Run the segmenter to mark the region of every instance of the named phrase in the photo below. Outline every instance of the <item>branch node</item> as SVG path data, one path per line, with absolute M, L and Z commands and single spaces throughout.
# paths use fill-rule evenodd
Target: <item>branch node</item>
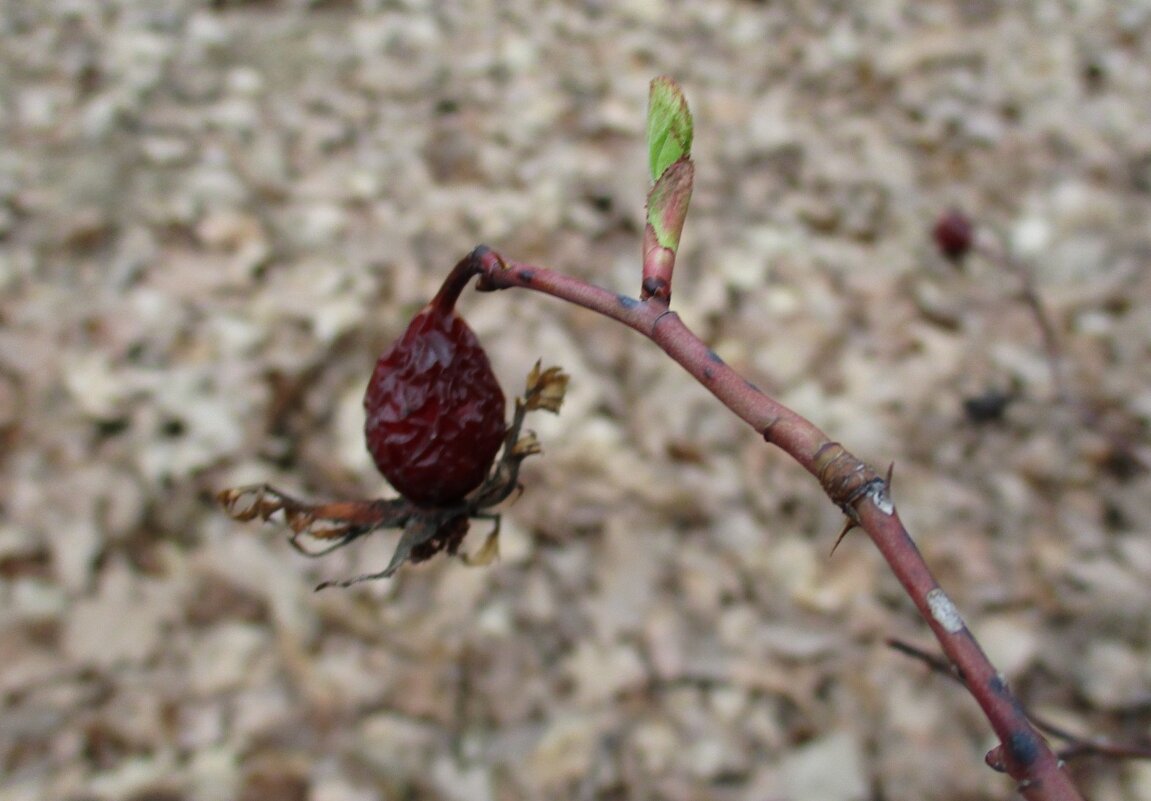
M 772 443 L 772 431 L 776 424 L 780 422 L 780 416 L 775 416 L 764 425 L 760 430 L 760 434 L 767 443 Z
M 493 278 L 493 272 L 498 271 L 502 272 L 510 270 L 510 266 L 499 253 L 481 245 L 473 250 L 472 255 L 479 266 L 479 278 L 476 285 L 477 290 L 483 292 L 497 291 L 506 287 L 498 284 Z
M 669 315 L 676 316 L 675 312 L 668 309 L 663 309 L 651 324 L 651 330 L 654 332 L 662 320 Z
M 855 506 L 861 498 L 867 497 L 884 513 L 891 514 L 893 507 L 886 494 L 886 483 L 873 469 L 849 452 L 839 442 L 828 442 L 819 448 L 814 457 L 817 478 L 828 497 L 839 506 L 853 523 L 859 525 L 860 519 Z
M 670 302 L 671 289 L 669 281 L 662 277 L 648 275 L 644 278 L 641 285 L 641 300 L 657 299 L 666 302 Z

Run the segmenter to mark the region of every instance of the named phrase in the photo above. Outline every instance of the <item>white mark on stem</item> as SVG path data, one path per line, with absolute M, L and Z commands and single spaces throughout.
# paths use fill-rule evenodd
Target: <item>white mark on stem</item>
M 867 491 L 867 495 L 877 509 L 884 514 L 889 516 L 893 514 L 894 510 L 894 505 L 886 490 L 886 483 L 875 482 L 875 484 Z
M 962 617 L 952 601 L 940 587 L 927 592 L 926 600 L 933 618 L 938 623 L 950 634 L 956 634 L 966 627 Z

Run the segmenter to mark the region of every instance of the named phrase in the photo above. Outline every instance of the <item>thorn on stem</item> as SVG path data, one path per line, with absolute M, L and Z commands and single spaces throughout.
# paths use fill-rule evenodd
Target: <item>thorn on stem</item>
M 1001 743 L 988 751 L 985 756 L 985 763 L 992 769 L 1001 773 L 1006 773 L 1007 769 L 1004 754 L 1004 750 Z
M 829 558 L 833 556 L 835 552 L 850 530 L 857 527 L 856 522 L 849 517 L 845 519 L 843 526 L 829 553 Z

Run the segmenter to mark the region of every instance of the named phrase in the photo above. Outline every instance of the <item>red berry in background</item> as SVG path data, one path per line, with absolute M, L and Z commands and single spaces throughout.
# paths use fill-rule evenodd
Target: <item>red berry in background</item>
M 959 263 L 970 251 L 974 242 L 974 227 L 969 218 L 959 210 L 952 209 L 942 215 L 937 221 L 933 229 L 932 234 L 937 246 L 946 258 L 955 263 Z
M 396 490 L 412 502 L 427 506 L 449 506 L 457 503 L 483 482 L 503 441 L 505 430 L 505 399 L 487 357 L 476 336 L 452 307 L 470 273 L 462 275 L 462 281 L 449 278 L 440 293 L 414 317 L 405 333 L 379 358 L 365 396 L 367 446 L 378 468 Z M 465 266 L 474 254 L 460 263 Z

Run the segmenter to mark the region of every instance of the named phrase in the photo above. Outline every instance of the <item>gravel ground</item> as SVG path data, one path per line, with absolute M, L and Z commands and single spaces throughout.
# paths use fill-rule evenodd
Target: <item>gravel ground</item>
M 1142 0 L 1074 2 L 836 2 L 560 2 L 22 0 L 0 12 L 0 801 L 310 801 L 608 799 L 847 801 L 1010 798 L 1010 782 L 982 766 L 990 730 L 961 689 L 884 645 L 890 636 L 931 648 L 929 635 L 867 539 L 853 534 L 828 558 L 841 519 L 808 476 L 749 432 L 643 339 L 530 292 L 465 296 L 461 305 L 511 392 L 538 357 L 573 375 L 563 415 L 533 422 L 546 450 L 525 469 L 525 493 L 504 514 L 502 560 L 481 570 L 444 558 L 355 590 L 312 593 L 315 583 L 383 565 L 395 536 L 385 533 L 319 561 L 301 559 L 275 528 L 230 522 L 211 501 L 215 490 L 260 479 L 313 499 L 388 495 L 363 449 L 361 395 L 375 357 L 475 242 L 636 294 L 646 174 L 642 131 L 648 79 L 664 72 L 682 81 L 696 116 L 697 186 L 677 275 L 676 308 L 725 359 L 867 459 L 895 466 L 895 499 L 930 563 L 1027 705 L 1076 732 L 1146 744 L 1151 720 L 1151 105 L 1151 8 Z M 1006 254 L 1019 270 L 984 255 L 955 268 L 932 250 L 929 227 L 951 205 L 970 211 L 989 250 Z M 1071 768 L 1094 800 L 1151 799 L 1148 763 L 1081 759 Z M 1027 271 L 1053 323 L 1064 379 L 1056 382 L 1037 320 L 1019 293 Z M 1002 418 L 976 424 L 963 413 L 964 398 L 1012 395 Z

